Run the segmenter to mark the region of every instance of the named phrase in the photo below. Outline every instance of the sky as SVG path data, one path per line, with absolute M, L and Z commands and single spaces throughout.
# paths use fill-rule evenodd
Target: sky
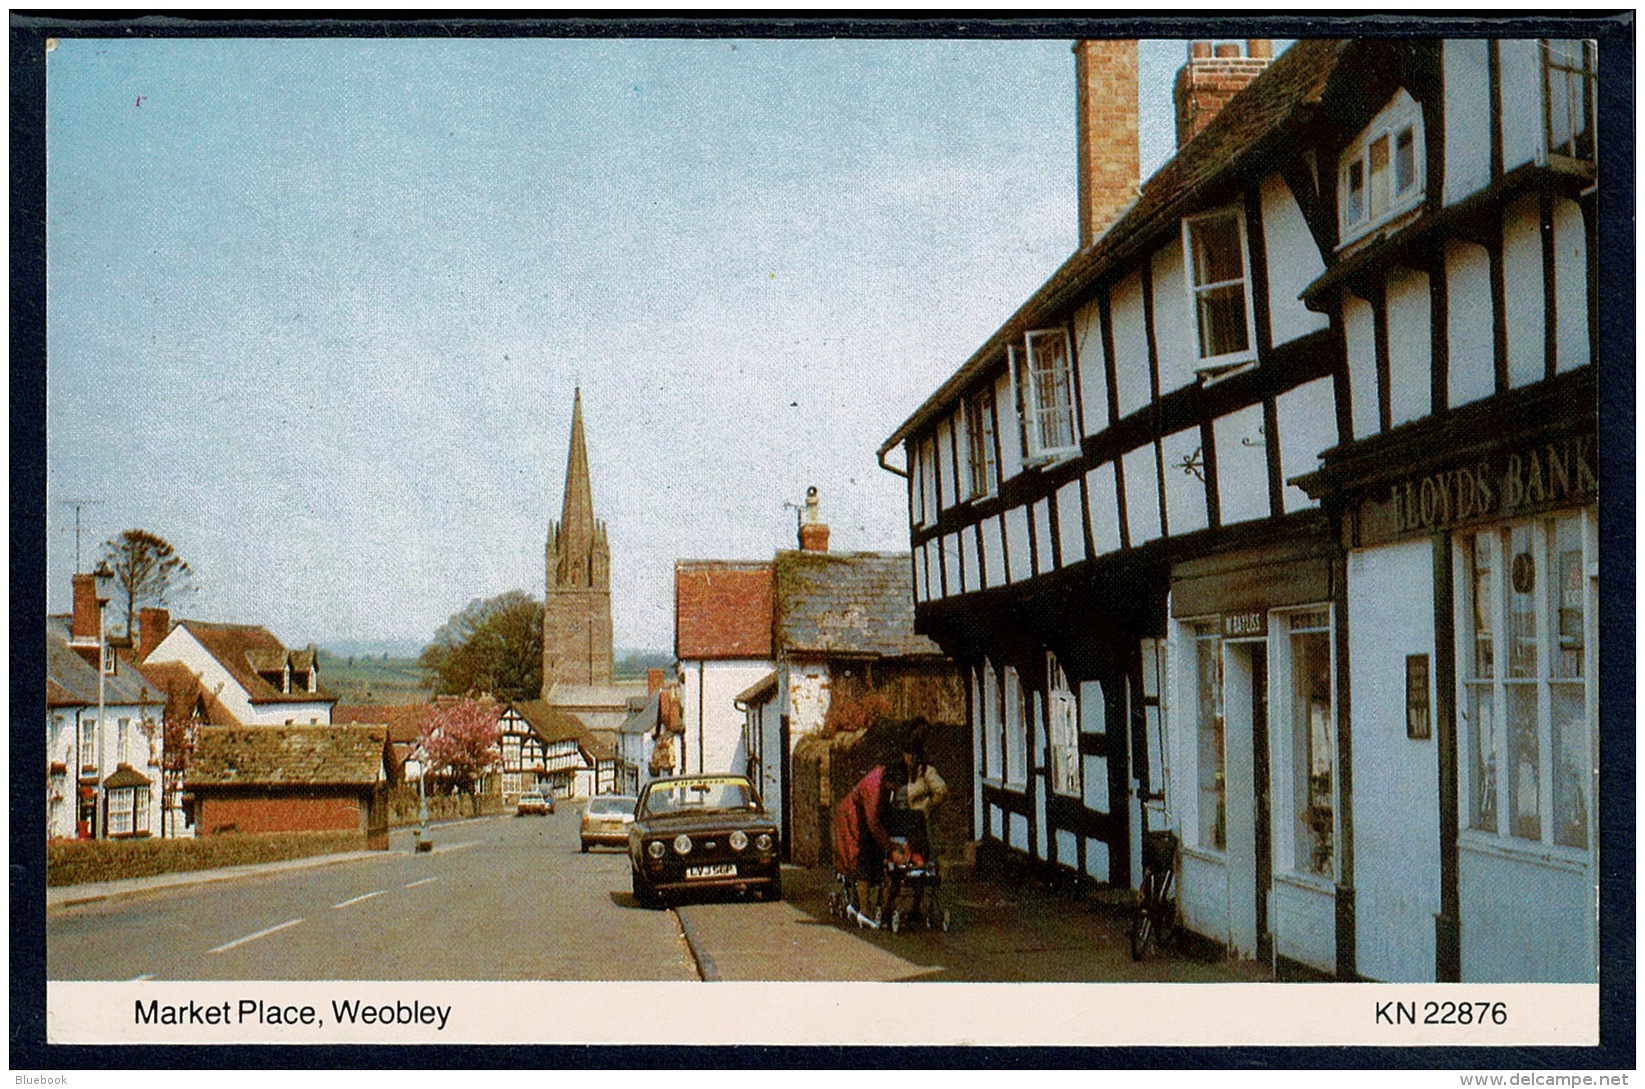
M 289 645 L 418 649 L 467 602 L 515 589 L 543 595 L 546 523 L 559 515 L 574 388 L 581 387 L 596 516 L 608 522 L 616 646 L 672 649 L 672 567 L 677 558 L 763 559 L 795 543 L 794 504 L 816 485 L 833 550 L 907 550 L 905 483 L 876 465 L 876 448 L 1077 248 L 1073 58 L 1069 41 L 370 39 L 61 39 L 47 65 L 47 609 L 67 612 L 76 553 L 74 500 L 81 500 L 81 568 L 94 567 L 102 542 L 136 526 L 166 537 L 194 569 L 196 590 L 171 604 L 173 616 L 263 625 Z M 1170 82 L 1186 54 L 1184 42 L 1144 41 L 1139 49 L 1143 177 L 1173 152 Z

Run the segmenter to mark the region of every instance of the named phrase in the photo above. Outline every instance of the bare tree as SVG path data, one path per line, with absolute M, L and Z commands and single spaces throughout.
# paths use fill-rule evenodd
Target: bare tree
M 169 599 L 194 590 L 192 570 L 166 539 L 143 529 L 130 529 L 103 544 L 103 559 L 112 570 L 118 585 L 124 593 L 124 635 L 130 639 L 133 619 L 139 607 L 145 605 L 164 606 Z

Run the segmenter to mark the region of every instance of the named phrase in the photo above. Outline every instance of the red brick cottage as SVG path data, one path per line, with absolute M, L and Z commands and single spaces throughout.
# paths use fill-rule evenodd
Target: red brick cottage
M 193 822 L 197 835 L 264 832 L 357 830 L 366 836 L 368 849 L 388 848 L 387 790 L 396 767 L 386 726 L 378 725 L 310 725 L 242 728 L 203 727 L 187 773 L 187 788 L 193 798 Z

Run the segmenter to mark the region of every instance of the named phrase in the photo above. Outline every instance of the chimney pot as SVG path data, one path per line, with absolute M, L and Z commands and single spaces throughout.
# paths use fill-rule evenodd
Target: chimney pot
M 1194 41 L 1190 47 L 1190 53 L 1191 59 L 1209 59 L 1212 55 L 1212 44 L 1208 41 Z
M 802 551 L 817 552 L 828 552 L 829 527 L 820 521 L 818 506 L 818 492 L 816 486 L 808 487 L 804 519 L 798 530 L 799 547 Z
M 1228 101 L 1264 70 L 1272 56 L 1269 40 L 1253 40 L 1250 59 L 1242 58 L 1238 42 L 1217 43 L 1213 48 L 1211 43 L 1197 42 L 1191 46 L 1189 60 L 1176 76 L 1173 95 L 1176 111 L 1178 148 L 1183 147 L 1212 121 Z
M 1215 57 L 1223 59 L 1236 58 L 1241 56 L 1240 44 L 1233 42 L 1227 43 L 1220 43 L 1215 46 Z
M 1247 43 L 1247 55 L 1252 58 L 1263 59 L 1272 59 L 1272 42 L 1268 39 L 1249 39 Z

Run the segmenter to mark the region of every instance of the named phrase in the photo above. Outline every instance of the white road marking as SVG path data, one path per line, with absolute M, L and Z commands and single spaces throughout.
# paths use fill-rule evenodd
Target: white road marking
M 154 978 L 154 974 L 150 973 L 146 974 L 142 974 L 134 978 L 128 982 L 140 982 L 150 980 Z
M 333 909 L 339 909 L 345 907 L 379 896 L 386 894 L 388 890 L 378 890 L 376 891 L 358 896 L 333 905 Z
M 438 881 L 439 877 L 428 877 L 402 886 L 407 889 L 413 888 L 430 883 Z
M 458 850 L 478 845 L 480 841 L 467 841 L 459 843 L 441 846 L 438 845 L 433 849 L 435 853 L 440 853 Z
M 258 939 L 299 924 L 303 922 L 303 918 L 296 918 L 256 932 L 207 951 L 212 954 L 220 953 Z

